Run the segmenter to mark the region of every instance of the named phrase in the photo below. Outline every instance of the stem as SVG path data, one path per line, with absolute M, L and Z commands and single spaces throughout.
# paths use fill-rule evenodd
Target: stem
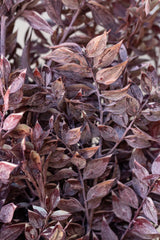
M 128 126 L 120 139 L 113 147 L 107 154 L 108 156 L 108 154 L 112 154 L 117 147 L 124 139 L 126 135 L 131 128 L 137 118 L 146 104 L 147 104 L 148 100 L 148 97 L 142 106 L 138 111 L 131 122 L 130 122 L 129 126 Z
M 64 42 L 69 34 L 73 25 L 77 18 L 81 10 L 80 8 L 76 10 L 75 14 L 74 14 L 69 26 L 68 27 L 64 33 L 64 34 L 61 40 L 60 39 L 60 44 Z
M 6 44 L 5 45 L 6 39 L 6 23 L 7 17 L 6 16 L 2 16 L 1 19 L 1 40 L 0 45 L 1 43 L 0 52 L 1 50 L 1 55 L 5 56 Z
M 86 217 L 87 221 L 88 224 L 89 222 L 89 213 L 88 209 L 86 196 L 84 183 L 80 169 L 78 167 L 78 172 L 81 184 L 82 188 L 83 200 L 84 200 L 85 212 Z M 90 230 L 89 228 L 88 230 Z
M 141 204 L 137 210 L 132 220 L 129 224 L 127 228 L 124 233 L 120 239 L 121 240 L 123 240 L 127 234 L 131 227 L 134 222 L 138 216 L 145 202 L 148 195 L 149 195 L 153 188 L 155 184 L 159 177 L 158 178 L 157 177 L 149 187 L 148 191 L 145 198 L 143 200 Z

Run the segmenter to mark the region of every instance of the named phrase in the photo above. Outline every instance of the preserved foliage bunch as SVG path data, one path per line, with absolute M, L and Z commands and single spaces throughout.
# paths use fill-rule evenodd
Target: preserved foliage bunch
M 160 222 L 160 85 L 158 73 L 158 57 L 160 50 L 160 8 L 158 0 L 146 0 L 140 1 L 130 0 L 16 0 L 3 0 L 0 4 L 1 28 L 0 49 L 1 53 L 0 68 L 0 240 L 92 240 L 127 240 L 154 239 L 160 237 L 158 229 Z M 28 23 L 28 27 L 25 32 L 23 47 L 16 37 L 22 33 L 15 29 L 15 24 L 18 18 Z

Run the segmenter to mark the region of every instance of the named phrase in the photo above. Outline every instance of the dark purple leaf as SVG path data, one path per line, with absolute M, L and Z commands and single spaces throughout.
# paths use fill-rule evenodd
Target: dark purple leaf
M 31 10 L 26 10 L 24 11 L 22 16 L 28 21 L 31 26 L 35 29 L 44 31 L 50 34 L 53 34 L 53 30 L 49 24 L 48 25 L 47 21 L 42 18 L 38 12 Z
M 108 221 L 104 218 L 106 217 L 103 217 L 101 231 L 101 238 L 104 240 L 112 240 L 110 239 L 114 240 L 118 240 L 118 238 L 114 232 L 112 230 L 107 222 Z

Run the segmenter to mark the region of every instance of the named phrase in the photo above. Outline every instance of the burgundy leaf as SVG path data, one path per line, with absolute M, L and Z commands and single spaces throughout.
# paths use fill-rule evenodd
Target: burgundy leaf
M 132 217 L 132 212 L 130 207 L 124 203 L 118 198 L 114 192 L 112 192 L 112 201 L 113 211 L 117 217 L 127 222 L 131 222 L 130 221 Z
M 157 225 L 158 224 L 157 211 L 153 201 L 150 197 L 147 197 L 143 205 L 143 211 L 145 216 L 150 220 Z
M 78 200 L 74 198 L 69 198 L 71 199 L 61 199 L 58 205 L 58 208 L 63 209 L 61 210 L 67 211 L 72 213 L 77 212 L 84 211 L 84 208 L 83 207 Z
M 35 29 L 44 31 L 50 34 L 53 34 L 53 30 L 49 24 L 42 18 L 38 12 L 31 10 L 26 10 L 24 11 L 22 16 L 28 21 L 31 26 Z
M 90 57 L 94 57 L 100 55 L 104 50 L 106 46 L 107 40 L 107 33 L 105 30 L 103 34 L 96 37 L 91 40 L 90 41 L 87 45 L 86 48 L 86 52 L 89 58 Z
M 17 207 L 14 203 L 10 203 L 8 204 L 3 206 L 0 211 L 0 221 L 4 223 L 10 223 L 12 220 L 15 210 Z
M 19 235 L 23 232 L 25 225 L 24 223 L 19 223 L 17 224 L 7 225 L 3 225 L 0 231 L 0 239 L 5 240 L 16 240 Z
M 138 199 L 136 193 L 129 187 L 125 185 L 120 182 L 118 182 L 119 196 L 121 201 L 126 204 L 132 207 L 137 209 L 139 204 L 138 203 Z
M 47 216 L 47 211 L 43 208 L 39 206 L 33 205 L 33 208 L 35 212 L 39 214 L 43 217 L 46 218 Z
M 32 225 L 32 227 L 37 228 L 37 229 L 42 228 L 43 224 L 44 224 L 44 220 L 43 220 L 42 216 L 37 213 L 30 210 L 28 210 L 28 216 L 30 225 Z
M 119 78 L 126 66 L 128 62 L 128 60 L 126 61 L 121 63 L 116 65 L 116 66 L 103 69 L 99 70 L 96 75 L 96 80 L 97 82 L 102 84 L 109 85 L 113 83 Z
M 68 219 L 68 217 L 72 216 L 70 215 L 72 214 L 68 212 L 63 210 L 56 210 L 58 211 L 54 211 L 51 215 L 52 220 L 57 221 L 55 222 L 60 221 L 62 221 Z
M 111 157 L 111 155 L 108 155 L 108 156 L 96 159 L 90 161 L 84 169 L 83 174 L 83 178 L 86 179 L 92 179 L 100 177 L 105 171 Z
M 158 233 L 158 231 L 154 228 L 153 224 L 146 219 L 142 217 L 138 217 L 135 221 L 133 226 L 131 230 L 131 233 L 143 239 L 151 239 L 155 238 L 160 237 L 160 233 Z
M 118 238 L 114 232 L 112 230 L 107 222 L 108 221 L 104 218 L 106 217 L 103 217 L 101 229 L 101 238 L 104 240 L 118 240 Z
M 25 236 L 26 240 L 32 240 L 34 237 L 36 239 L 38 236 L 38 230 L 31 225 L 30 224 L 26 224 L 25 227 Z
M 62 0 L 62 1 L 68 8 L 73 9 L 78 9 L 79 7 L 79 1 L 77 0 Z
M 157 174 L 160 175 L 160 153 L 153 162 L 152 164 L 152 168 L 151 169 L 153 174 Z
M 56 208 L 60 200 L 60 194 L 59 189 L 57 186 L 52 192 L 50 196 L 50 209 L 52 210 Z
M 65 142 L 69 145 L 73 145 L 79 142 L 81 135 L 81 127 L 77 127 L 79 128 L 74 128 L 69 130 L 66 134 L 65 138 Z
M 18 165 L 11 163 L 3 161 L 0 161 L 0 179 L 5 180 L 9 179 L 10 174 Z
M 23 69 L 19 74 L 19 76 L 15 78 L 9 87 L 10 94 L 11 93 L 15 93 L 17 91 L 23 86 L 26 74 L 26 69 Z
M 77 152 L 76 152 L 71 159 L 71 162 L 76 166 L 78 167 L 76 168 L 82 169 L 86 166 L 86 162 L 85 158 L 84 158 Z
M 22 112 L 18 113 L 13 113 L 8 116 L 4 121 L 3 126 L 3 130 L 10 131 L 14 129 L 18 124 L 22 117 L 24 113 L 25 112 Z
M 101 198 L 101 199 L 108 194 L 109 194 L 110 190 L 112 186 L 115 181 L 115 179 L 110 179 L 112 180 L 108 180 L 97 184 L 91 188 L 89 190 L 87 194 L 87 201 L 94 200 L 97 198 Z

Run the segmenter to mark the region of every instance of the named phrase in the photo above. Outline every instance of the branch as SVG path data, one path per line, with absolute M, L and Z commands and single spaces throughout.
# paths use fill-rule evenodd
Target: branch
M 124 233 L 120 239 L 121 240 L 123 240 L 127 234 L 130 229 L 132 225 L 135 221 L 139 214 L 145 202 L 148 195 L 149 195 L 153 188 L 155 184 L 159 177 L 158 178 L 157 177 L 149 187 L 148 191 L 145 198 L 143 200 L 141 204 L 137 210 L 133 218 L 129 224 L 127 228 Z

